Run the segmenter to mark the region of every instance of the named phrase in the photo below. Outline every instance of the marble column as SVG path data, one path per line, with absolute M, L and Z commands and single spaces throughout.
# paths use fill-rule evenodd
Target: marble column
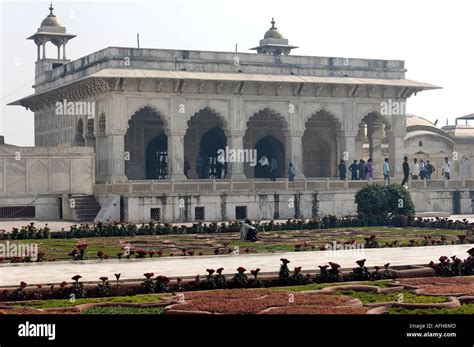
M 363 149 L 365 134 L 366 124 L 362 122 L 363 123 L 359 123 L 359 129 L 356 137 L 355 140 L 354 159 L 355 159 L 359 162 L 360 159 L 363 159 L 364 152 Z
M 302 142 L 303 132 L 297 131 L 289 131 L 284 133 L 285 137 L 286 146 L 285 144 L 286 160 L 286 164 L 284 173 L 284 177 L 288 177 L 288 170 L 290 161 L 294 167 L 296 172 L 295 179 L 304 179 L 305 177 L 303 173 L 303 157 Z
M 108 146 L 107 136 L 102 133 L 97 136 L 96 141 L 96 182 L 107 182 L 107 178 L 106 178 L 108 170 L 107 171 L 108 162 L 107 158 L 108 154 L 108 150 L 107 146 Z
M 168 175 L 171 180 L 186 180 L 187 178 L 184 174 L 184 141 L 185 131 L 173 131 L 168 134 Z
M 381 179 L 383 176 L 382 168 L 383 170 L 382 161 L 383 163 L 382 152 L 383 128 L 383 123 L 374 122 L 371 127 L 369 136 L 370 156 L 372 160 L 374 167 L 374 179 Z
M 357 134 L 352 132 L 345 132 L 341 138 L 341 151 L 339 160 L 343 159 L 346 163 L 350 165 L 354 160 L 359 160 L 360 158 L 357 152 Z
M 387 134 L 389 143 L 389 159 L 391 174 L 393 176 L 399 176 L 399 177 L 403 176 L 403 172 L 402 168 L 404 153 L 404 136 L 396 136 L 391 133 Z
M 124 137 L 125 134 L 121 132 L 116 132 L 112 133 L 107 133 L 107 146 L 108 150 L 107 157 L 107 172 L 105 176 L 106 181 L 110 182 L 121 181 L 126 181 L 128 180 L 125 174 L 125 161 L 128 157 L 125 152 Z
M 242 179 L 246 179 L 244 172 L 244 163 L 237 161 L 238 162 L 227 163 L 227 168 L 228 172 L 225 178 L 228 179 L 233 179 L 237 180 Z M 230 132 L 227 136 L 228 146 L 230 150 L 238 150 L 243 149 L 243 139 L 244 133 L 236 132 Z M 253 149 L 248 148 L 252 151 Z

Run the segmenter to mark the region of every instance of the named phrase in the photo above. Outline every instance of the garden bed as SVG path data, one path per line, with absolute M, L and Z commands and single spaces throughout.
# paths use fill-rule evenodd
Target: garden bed
M 431 245 L 441 245 L 467 243 L 466 235 L 466 231 L 451 229 L 434 229 L 414 227 L 398 228 L 386 227 L 366 227 L 273 231 L 263 231 L 259 233 L 260 240 L 254 243 L 241 241 L 239 232 L 186 234 L 172 235 L 132 235 L 101 237 L 74 237 L 61 239 L 53 238 L 35 238 L 4 240 L 0 242 L 37 244 L 39 249 L 38 261 L 50 261 L 80 259 L 106 259 L 182 256 L 195 256 L 237 253 L 244 254 L 288 252 L 289 251 L 316 251 L 351 247 L 353 249 L 383 247 L 413 247 Z M 0 263 L 30 261 L 32 259 L 0 258 Z
M 395 281 L 386 280 L 370 282 L 356 282 L 311 284 L 293 287 L 284 287 L 249 289 L 223 289 L 187 292 L 171 294 L 155 294 L 101 298 L 76 299 L 73 303 L 69 300 L 41 300 L 26 302 L 9 302 L 0 307 L 0 314 L 163 314 L 328 314 L 425 314 L 446 313 L 469 314 L 474 313 L 474 304 L 470 302 L 460 305 L 459 300 L 445 296 L 420 294 L 414 289 L 418 286 L 432 285 L 439 277 Z M 472 285 L 472 277 L 460 277 L 458 278 L 441 278 L 440 286 L 457 284 L 466 287 Z
M 318 308 L 326 308 L 327 313 L 337 307 L 361 307 L 361 303 L 349 297 L 325 295 L 294 293 L 276 292 L 263 289 L 258 289 L 252 290 L 248 289 L 246 290 L 220 290 L 208 292 L 202 292 L 186 293 L 184 302 L 171 305 L 165 309 L 165 314 L 171 314 L 193 312 L 197 312 L 219 314 L 254 314 L 281 313 L 296 307 L 300 307 L 300 310 L 308 312 L 308 307 L 313 308 L 316 314 Z M 303 305 L 307 309 L 301 309 Z M 276 312 L 271 312 L 276 309 Z

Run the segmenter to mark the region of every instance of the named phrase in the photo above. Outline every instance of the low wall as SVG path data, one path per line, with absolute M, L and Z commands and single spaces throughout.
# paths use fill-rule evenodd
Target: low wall
M 61 199 L 71 193 L 86 194 L 92 194 L 94 179 L 94 166 L 95 156 L 92 147 L 19 147 L 6 145 L 0 147 L 0 218 L 7 219 L 20 218 L 29 219 L 26 206 L 34 206 L 35 214 L 35 219 L 44 220 L 56 220 L 61 218 Z
M 365 181 L 312 180 L 306 179 L 293 182 L 285 180 L 273 182 L 258 180 L 235 181 L 226 180 L 150 181 L 132 181 L 127 183 L 94 185 L 94 190 L 101 204 L 109 194 L 122 194 L 122 219 L 134 222 L 146 222 L 153 218 L 168 222 L 183 222 L 192 221 L 202 217 L 207 221 L 215 221 L 241 219 L 242 208 L 246 209 L 246 216 L 251 219 L 283 219 L 301 216 L 306 218 L 330 214 L 339 216 L 354 215 L 356 211 L 354 196 L 358 189 L 369 183 Z M 412 181 L 409 188 L 417 212 L 473 213 L 472 202 L 474 198 L 474 181 L 457 181 L 431 180 L 433 181 Z M 371 182 L 383 184 L 383 180 Z

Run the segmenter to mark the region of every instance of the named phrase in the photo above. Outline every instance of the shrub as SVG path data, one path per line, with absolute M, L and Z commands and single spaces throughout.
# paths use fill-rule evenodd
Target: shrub
M 435 271 L 437 276 L 447 277 L 458 276 L 467 276 L 474 275 L 474 248 L 472 248 L 467 251 L 469 255 L 469 257 L 463 261 L 455 256 L 452 256 L 451 259 L 446 256 L 441 256 L 437 265 L 433 261 L 429 264 Z
M 397 214 L 398 215 L 403 215 L 413 217 L 415 213 L 415 207 L 410 194 L 408 190 L 398 184 L 392 184 L 385 187 L 385 195 L 384 197 L 387 203 L 388 211 L 391 215 Z
M 156 277 L 156 291 L 159 293 L 163 293 L 168 292 L 168 284 L 170 281 L 168 277 L 161 275 Z
M 111 291 L 111 289 L 110 284 L 108 280 L 108 277 L 100 277 L 101 282 L 98 285 L 98 290 L 99 296 L 109 296 Z
M 357 212 L 367 218 L 372 215 L 372 219 L 386 218 L 395 215 L 413 216 L 415 212 L 414 205 L 409 192 L 401 186 L 397 184 L 393 184 L 388 186 L 384 186 L 377 184 L 372 184 L 360 189 L 355 196 L 355 201 L 357 205 Z
M 240 268 L 237 268 L 237 273 L 233 278 L 233 283 L 234 287 L 239 288 L 246 288 L 248 285 L 248 279 L 245 273 L 246 269 L 242 267 L 238 267 Z
M 215 270 L 213 269 L 208 269 L 206 270 L 208 274 L 206 276 L 205 281 L 201 283 L 202 288 L 205 289 L 213 289 L 217 288 L 217 285 L 214 273 L 215 273 Z
M 302 285 L 307 283 L 307 279 L 301 272 L 301 267 L 295 267 L 293 273 L 290 277 L 289 280 L 292 285 Z
M 259 288 L 264 287 L 264 285 L 262 281 L 258 279 L 258 275 L 260 271 L 260 268 L 258 268 L 254 270 L 251 270 L 251 273 L 254 277 L 249 280 L 248 285 L 249 287 L 254 288 Z
M 392 225 L 396 227 L 406 227 L 408 224 L 408 217 L 407 215 L 403 215 L 397 214 L 398 215 L 394 215 L 391 219 Z
M 371 274 L 365 265 L 366 259 L 362 259 L 357 261 L 356 262 L 358 266 L 358 267 L 353 269 L 349 275 L 348 274 L 348 278 L 349 280 L 360 281 L 371 280 L 372 278 Z
M 330 262 L 329 261 L 329 265 L 319 266 L 320 270 L 320 273 L 315 277 L 314 282 L 319 283 L 325 283 L 338 282 L 343 280 L 343 279 L 340 272 L 340 265 L 336 263 Z
M 226 285 L 226 279 L 222 272 L 225 269 L 221 267 L 216 270 L 216 274 L 214 276 L 214 280 L 218 288 L 224 288 Z
M 24 281 L 20 282 L 20 286 L 12 292 L 8 293 L 7 295 L 7 299 L 9 300 L 16 301 L 25 300 L 27 297 L 27 295 L 24 289 L 25 289 L 27 285 Z
M 69 291 L 70 296 L 71 294 L 74 295 L 74 298 L 85 298 L 86 296 L 86 291 L 83 284 L 80 282 L 79 281 L 82 276 L 78 275 L 76 275 L 72 277 L 73 282 Z
M 143 284 L 144 289 L 145 293 L 149 294 L 153 294 L 155 291 L 155 285 L 152 278 L 154 275 L 154 273 L 146 273 L 142 275 L 146 276 L 145 277 Z
M 369 237 L 364 238 L 365 240 L 365 248 L 379 248 L 379 244 L 376 238 L 376 235 L 372 235 Z
M 288 259 L 282 258 L 279 260 L 283 263 L 280 265 L 279 276 L 279 283 L 283 285 L 288 285 L 290 282 L 290 272 L 288 266 L 288 265 L 290 262 Z

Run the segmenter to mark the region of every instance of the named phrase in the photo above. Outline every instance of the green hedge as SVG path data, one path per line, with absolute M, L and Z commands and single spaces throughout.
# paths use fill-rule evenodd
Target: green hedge
M 364 215 L 378 215 L 386 218 L 390 218 L 395 215 L 405 215 L 411 217 L 415 215 L 415 208 L 409 192 L 403 187 L 401 185 L 395 184 L 384 186 L 377 184 L 371 184 L 359 190 L 355 196 L 355 201 L 357 205 L 357 213 Z
M 219 233 L 239 232 L 241 224 L 236 221 L 227 223 L 211 223 L 207 224 L 197 223 L 190 226 L 175 226 L 165 223 L 148 222 L 138 226 L 131 223 L 105 223 L 72 225 L 69 230 L 63 230 L 56 232 L 51 232 L 47 226 L 43 228 L 36 228 L 33 223 L 20 229 L 14 228 L 11 233 L 4 232 L 0 234 L 0 240 L 13 239 L 17 240 L 26 239 L 65 238 L 103 237 L 116 236 L 153 235 L 178 234 Z M 376 226 L 388 226 L 392 224 L 392 219 L 396 217 L 390 217 L 386 215 L 374 215 L 360 214 L 356 216 L 337 217 L 332 215 L 327 215 L 321 218 L 317 217 L 308 220 L 300 219 L 287 220 L 286 222 L 256 222 L 252 224 L 260 231 L 275 231 L 336 228 Z M 474 228 L 474 223 L 470 223 L 466 220 L 460 221 L 454 221 L 447 218 L 436 218 L 432 219 L 408 217 L 407 226 L 467 230 Z

